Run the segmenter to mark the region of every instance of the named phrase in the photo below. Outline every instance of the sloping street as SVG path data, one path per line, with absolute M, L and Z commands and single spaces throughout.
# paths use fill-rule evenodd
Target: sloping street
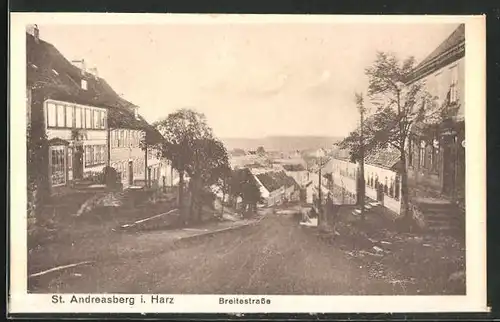
M 134 235 L 138 247 L 145 241 L 166 245 L 151 251 L 151 247 L 144 247 L 144 252 L 131 251 L 129 256 L 125 253 L 118 259 L 102 260 L 95 263 L 45 275 L 38 278 L 33 292 L 76 293 L 149 293 L 176 294 L 230 294 L 345 295 L 415 294 L 424 293 L 443 294 L 442 285 L 427 282 L 425 276 L 414 278 L 412 283 L 405 284 L 385 276 L 372 274 L 372 270 L 365 263 L 347 255 L 341 248 L 342 240 L 329 242 L 320 238 L 314 228 L 300 226 L 294 216 L 269 214 L 258 224 L 189 241 L 172 246 L 161 232 L 138 234 Z M 428 266 L 428 271 L 423 267 L 422 273 L 436 280 L 436 272 L 432 272 L 433 267 Z

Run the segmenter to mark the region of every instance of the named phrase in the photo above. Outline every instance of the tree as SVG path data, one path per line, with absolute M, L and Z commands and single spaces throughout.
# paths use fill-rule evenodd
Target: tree
M 183 199 L 184 197 L 184 177 L 187 170 L 192 171 L 193 165 L 195 146 L 200 139 L 208 138 L 212 138 L 212 130 L 208 125 L 206 121 L 206 117 L 202 114 L 187 108 L 184 108 L 170 114 L 166 118 L 155 123 L 154 125 L 162 135 L 165 140 L 160 144 L 159 149 L 163 157 L 171 161 L 172 165 L 179 173 L 179 190 L 178 203 L 181 214 L 186 218 L 189 214 L 185 210 Z
M 203 205 L 203 199 L 199 197 L 211 193 L 206 190 L 215 185 L 226 176 L 229 168 L 229 159 L 226 149 L 221 141 L 211 137 L 195 140 L 193 147 L 193 158 L 186 168 L 186 170 L 190 177 L 191 205 L 191 212 L 197 207 L 195 213 L 197 214 L 196 221 L 201 220 L 201 213 Z
M 340 148 L 350 148 L 351 160 L 359 160 L 362 156 L 363 149 L 367 153 L 376 149 L 384 149 L 390 147 L 399 150 L 401 167 L 398 169 L 401 177 L 401 213 L 409 220 L 409 211 L 408 176 L 406 166 L 406 146 L 411 126 L 415 123 L 431 117 L 435 117 L 440 113 L 436 109 L 435 98 L 426 92 L 423 81 L 417 81 L 407 85 L 405 84 L 414 68 L 415 59 L 410 57 L 402 61 L 398 60 L 393 54 L 378 52 L 375 61 L 365 71 L 369 81 L 368 96 L 376 107 L 374 114 L 366 120 L 362 129 L 364 138 L 361 144 L 361 132 L 359 127 L 340 143 Z
M 256 151 L 257 154 L 262 156 L 266 154 L 264 153 L 266 153 L 264 148 L 263 146 L 259 146 Z
M 257 183 L 251 172 L 247 168 L 243 169 L 234 170 L 233 173 L 230 184 L 230 192 L 233 197 L 237 199 L 238 197 L 242 199 L 243 207 L 244 211 L 256 211 L 257 205 L 262 199 L 261 192 Z

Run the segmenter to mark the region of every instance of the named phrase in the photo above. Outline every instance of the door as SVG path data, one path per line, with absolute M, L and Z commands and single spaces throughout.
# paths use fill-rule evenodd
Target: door
M 83 177 L 83 146 L 80 145 L 75 147 L 73 155 L 73 179 L 82 179 Z
M 129 185 L 133 186 L 133 168 L 134 170 L 133 165 L 133 161 L 129 161 L 128 164 L 128 179 Z
M 453 197 L 453 192 L 456 185 L 456 176 L 457 172 L 456 165 L 456 147 L 455 143 L 456 139 L 456 136 L 451 136 L 446 139 L 443 149 L 443 182 L 442 191 L 445 196 Z

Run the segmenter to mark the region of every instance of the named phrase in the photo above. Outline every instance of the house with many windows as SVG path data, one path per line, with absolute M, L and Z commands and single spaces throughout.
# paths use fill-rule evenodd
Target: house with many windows
M 125 137 L 120 142 L 138 149 L 138 137 L 142 135 L 144 144 L 142 153 L 144 162 L 143 179 L 148 184 L 149 175 L 152 171 L 152 179 L 156 178 L 161 162 L 148 148 L 161 140 L 161 135 L 141 117 L 135 114 L 131 104 L 115 93 L 105 80 L 97 75 L 96 70 L 87 69 L 84 61 L 70 62 L 52 45 L 40 39 L 40 31 L 35 24 L 29 27 L 26 34 L 26 50 L 28 121 L 32 137 L 39 138 L 41 147 L 35 152 L 38 154 L 36 168 L 40 178 L 45 178 L 43 185 L 53 193 L 63 187 L 67 187 L 78 181 L 95 178 L 111 160 L 110 135 L 113 129 L 135 129 L 133 133 L 122 133 Z M 121 158 L 128 162 L 131 157 L 125 153 Z M 147 165 L 148 152 L 151 156 L 149 165 Z M 135 162 L 140 167 L 143 163 Z M 129 176 L 124 175 L 124 182 Z M 120 159 L 115 156 L 114 160 Z
M 426 120 L 412 127 L 407 152 L 409 182 L 420 195 L 442 198 L 461 204 L 465 201 L 465 131 L 464 116 L 465 74 L 465 25 L 461 24 L 448 37 L 415 68 L 406 84 L 411 84 L 417 81 L 424 81 L 426 90 L 436 99 L 441 114 L 436 123 Z

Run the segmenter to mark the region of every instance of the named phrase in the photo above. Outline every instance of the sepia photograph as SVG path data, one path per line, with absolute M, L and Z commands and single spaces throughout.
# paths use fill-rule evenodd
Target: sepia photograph
M 212 16 L 203 21 L 174 19 L 167 23 L 110 19 L 73 19 L 69 13 L 63 21 L 33 14 L 23 19 L 15 39 L 26 51 L 18 59 L 26 74 L 17 82 L 27 110 L 16 122 L 25 122 L 26 143 L 23 131 L 11 132 L 11 144 L 27 148 L 13 163 L 24 163 L 24 195 L 16 208 L 25 213 L 10 213 L 19 219 L 20 235 L 11 226 L 11 237 L 24 244 L 10 270 L 23 270 L 26 296 L 51 295 L 37 306 L 70 307 L 125 305 L 132 308 L 141 304 L 166 307 L 181 301 L 178 295 L 212 295 L 214 311 L 233 311 L 248 304 L 255 311 L 271 311 L 272 299 L 281 296 L 319 296 L 402 296 L 470 296 L 470 277 L 476 291 L 483 281 L 485 256 L 482 252 L 485 190 L 483 172 L 484 92 L 470 94 L 469 85 L 484 83 L 483 65 L 471 65 L 468 31 L 467 19 L 414 19 L 342 20 L 294 22 L 293 18 L 249 21 Z M 483 46 L 484 39 L 475 39 L 475 43 Z

